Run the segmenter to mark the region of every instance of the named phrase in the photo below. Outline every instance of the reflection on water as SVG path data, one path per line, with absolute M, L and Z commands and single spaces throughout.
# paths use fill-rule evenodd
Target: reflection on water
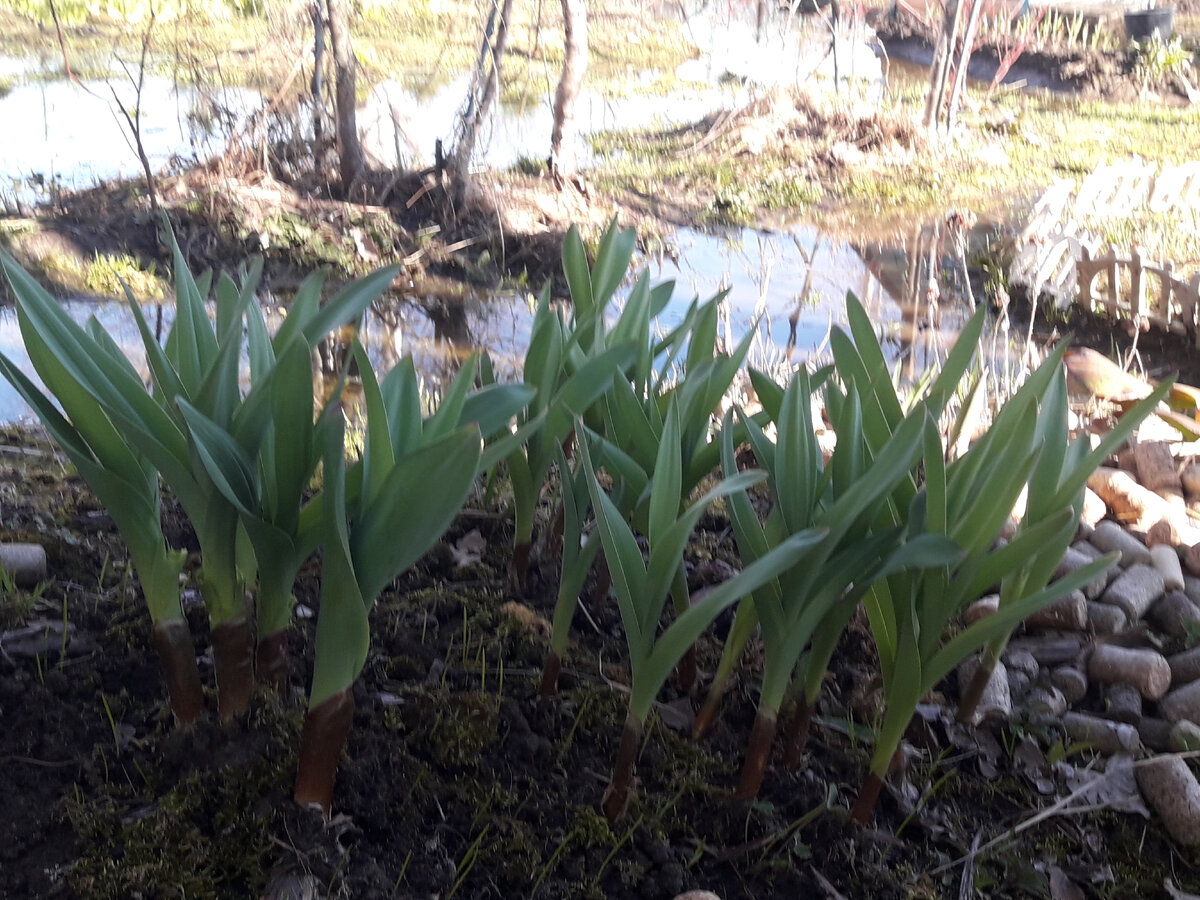
M 433 164 L 435 139 L 441 138 L 447 147 L 452 143 L 456 119 L 470 79 L 467 74 L 427 94 L 414 91 L 395 81 L 383 82 L 373 89 L 358 117 L 366 151 L 386 166 L 409 165 L 416 167 Z M 610 129 L 632 130 L 654 124 L 668 126 L 693 122 L 714 111 L 748 99 L 745 91 L 732 84 L 719 87 L 698 87 L 676 90 L 668 96 L 635 94 L 615 100 L 595 91 L 582 91 L 575 106 L 578 129 L 576 152 L 581 164 L 587 165 L 594 156 L 589 136 Z M 504 105 L 490 117 L 476 154 L 496 169 L 508 168 L 524 158 L 541 160 L 547 155 L 552 124 L 552 91 L 524 105 Z
M 476 349 L 486 349 L 493 361 L 497 377 L 505 381 L 519 378 L 531 317 L 528 301 L 514 292 L 487 294 L 458 286 L 451 292 L 443 285 L 429 285 L 425 291 L 402 297 L 393 296 L 377 303 L 365 316 L 360 337 L 380 378 L 403 356 L 409 353 L 429 392 L 436 393 L 456 373 L 460 359 Z M 147 382 L 150 377 L 139 332 L 125 302 L 64 301 L 62 305 L 81 325 L 94 314 Z M 13 308 L 0 309 L 0 350 L 41 386 L 26 354 Z M 0 422 L 35 421 L 33 413 L 5 380 L 0 379 Z M 314 362 L 319 374 L 335 374 L 345 359 L 344 350 L 328 342 L 320 347 Z M 174 320 L 173 303 L 146 304 L 142 306 L 149 324 L 165 336 Z M 264 297 L 264 313 L 270 332 L 281 324 L 285 310 Z M 242 373 L 243 388 L 248 388 L 248 365 L 243 358 Z
M 129 80 L 115 76 L 109 81 L 86 82 L 84 86 L 65 81 L 36 82 L 19 85 L 0 100 L 0 177 L 0 191 L 30 203 L 52 183 L 78 189 L 115 176 L 140 176 L 142 170 L 112 96 L 114 89 L 128 111 L 140 106 L 142 142 L 155 171 L 169 165 L 175 158 L 205 160 L 220 149 L 224 137 L 257 101 L 257 92 L 234 88 L 218 90 L 210 97 L 190 88 L 178 87 L 168 78 L 147 75 L 139 101 Z
M 757 326 L 749 361 L 758 368 L 784 370 L 825 351 L 830 326 L 844 322 L 845 292 L 852 291 L 860 298 L 880 332 L 887 352 L 902 364 L 904 374 L 912 379 L 941 360 L 969 311 L 970 289 L 953 263 L 962 256 L 962 231 L 942 223 L 921 223 L 907 235 L 853 245 L 806 225 L 779 234 L 739 229 L 714 235 L 684 228 L 658 250 L 651 264 L 652 281 L 676 280 L 675 295 L 659 319 L 664 333 L 680 323 L 693 297 L 705 299 L 723 288 L 729 293 L 722 319 L 727 339 L 736 341 Z M 478 349 L 487 350 L 499 380 L 519 379 L 532 316 L 533 297 L 520 291 L 489 291 L 430 277 L 376 303 L 365 318 L 360 337 L 380 377 L 409 354 L 430 395 L 436 395 L 454 374 L 463 356 Z M 144 374 L 143 352 L 135 325 L 124 303 L 71 302 L 63 304 L 80 323 L 94 313 Z M 0 311 L 0 350 L 29 371 L 13 310 Z M 0 421 L 27 419 L 32 415 L 7 384 L 0 384 Z M 345 348 L 327 344 L 317 353 L 316 366 L 326 376 L 336 373 L 345 361 Z M 148 319 L 166 331 L 173 320 L 173 308 L 165 303 L 146 310 Z M 285 311 L 275 299 L 266 297 L 264 307 L 269 328 L 277 328 Z
M 721 289 L 728 289 L 730 336 L 736 341 L 757 321 L 759 333 L 751 353 L 751 364 L 767 368 L 796 363 L 824 351 L 831 326 L 845 322 L 845 294 L 852 290 L 864 305 L 894 358 L 903 359 L 906 374 L 912 376 L 939 361 L 969 311 L 957 289 L 941 292 L 947 270 L 943 264 L 949 236 L 940 224 L 918 223 L 911 235 L 854 244 L 823 233 L 814 226 L 798 226 L 783 233 L 766 233 L 748 229 L 712 235 L 686 229 L 677 233 L 662 255 L 657 274 L 678 279 L 676 302 L 665 314 L 681 317 L 688 300 L 695 295 L 706 297 Z

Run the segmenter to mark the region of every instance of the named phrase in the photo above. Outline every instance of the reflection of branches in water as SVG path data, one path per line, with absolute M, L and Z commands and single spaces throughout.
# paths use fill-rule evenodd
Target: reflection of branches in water
M 785 358 L 790 361 L 793 355 L 797 341 L 797 332 L 799 316 L 806 305 L 814 305 L 817 298 L 813 292 L 814 262 L 824 237 L 822 232 L 818 231 L 814 238 L 811 251 L 806 251 L 801 242 L 799 235 L 793 233 L 793 241 L 806 266 L 805 279 L 800 292 L 794 299 L 795 305 L 788 319 L 789 333 L 785 349 Z M 822 341 L 823 345 L 828 338 L 832 323 L 832 316 L 826 331 L 826 338 Z M 820 355 L 814 351 L 814 356 Z

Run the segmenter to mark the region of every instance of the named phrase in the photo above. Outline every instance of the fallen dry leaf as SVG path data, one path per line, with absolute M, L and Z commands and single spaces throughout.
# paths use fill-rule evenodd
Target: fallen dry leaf
M 1067 779 L 1067 788 L 1076 793 L 1074 805 L 1111 809 L 1118 812 L 1133 813 L 1149 818 L 1150 816 L 1137 786 L 1132 757 L 1125 755 L 1115 755 L 1109 758 L 1104 772 L 1100 774 L 1086 770 L 1078 770 L 1074 776 Z

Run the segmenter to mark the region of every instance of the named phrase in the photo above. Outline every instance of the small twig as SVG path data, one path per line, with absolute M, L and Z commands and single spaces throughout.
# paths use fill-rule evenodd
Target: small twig
M 49 7 L 55 27 L 66 73 L 69 79 L 78 84 L 79 82 L 72 70 L 69 64 L 65 45 L 65 41 L 54 1 L 55 0 L 49 0 Z
M 0 756 L 0 764 L 7 763 L 19 763 L 46 768 L 62 768 L 79 765 L 79 761 L 75 760 L 53 761 L 42 760 L 28 757 L 14 755 Z

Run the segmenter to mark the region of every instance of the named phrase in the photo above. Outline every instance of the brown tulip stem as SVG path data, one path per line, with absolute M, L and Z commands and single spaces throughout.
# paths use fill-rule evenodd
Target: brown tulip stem
M 557 683 L 561 668 L 561 659 L 552 647 L 547 651 L 539 693 L 539 697 L 554 697 L 557 693 Z
M 812 715 L 812 707 L 802 693 L 796 700 L 796 709 L 789 723 L 785 739 L 785 753 L 784 762 L 789 771 L 795 771 L 800 768 L 811 727 Z
M 735 799 L 746 801 L 752 800 L 758 796 L 768 763 L 777 728 L 777 713 L 773 710 L 765 709 L 760 706 L 758 710 L 752 730 L 740 781 L 735 794 Z
M 262 638 L 258 641 L 256 656 L 256 676 L 258 681 L 272 688 L 283 698 L 287 698 L 289 667 L 289 656 L 288 641 L 290 630 L 290 626 Z
M 631 714 L 626 720 L 611 781 L 601 801 L 602 810 L 609 824 L 614 825 L 625 813 L 635 790 L 636 780 L 634 774 L 643 731 L 643 724 Z
M 195 650 L 186 619 L 180 617 L 163 620 L 155 623 L 152 632 L 152 643 L 158 656 L 172 711 L 181 726 L 188 726 L 204 712 L 204 697 L 197 664 Z
M 884 783 L 882 777 L 874 773 L 869 773 L 864 780 L 850 814 L 851 821 L 864 828 L 871 818 Z
M 598 608 L 606 602 L 612 585 L 610 571 L 602 548 L 597 552 L 597 577 L 593 592 L 593 608 Z
M 677 666 L 676 672 L 678 685 L 681 692 L 690 695 L 695 688 L 698 680 L 698 669 L 695 645 L 687 649 Z
M 523 541 L 514 545 L 510 569 L 510 584 L 514 590 L 523 593 L 527 584 L 528 569 L 532 546 L 532 541 Z
M 330 815 L 332 798 L 338 764 L 344 749 L 353 719 L 354 703 L 351 690 L 347 689 L 334 694 L 307 713 L 303 726 L 294 798 L 302 807 L 318 806 L 327 820 Z
M 693 723 L 692 734 L 692 740 L 696 742 L 701 741 L 711 728 L 720 709 L 725 687 L 724 683 L 713 682 L 707 696 Z
M 216 673 L 219 717 L 222 724 L 229 724 L 248 709 L 254 686 L 255 641 L 253 625 L 249 618 L 243 615 L 222 622 L 214 626 L 211 633 L 214 662 Z

